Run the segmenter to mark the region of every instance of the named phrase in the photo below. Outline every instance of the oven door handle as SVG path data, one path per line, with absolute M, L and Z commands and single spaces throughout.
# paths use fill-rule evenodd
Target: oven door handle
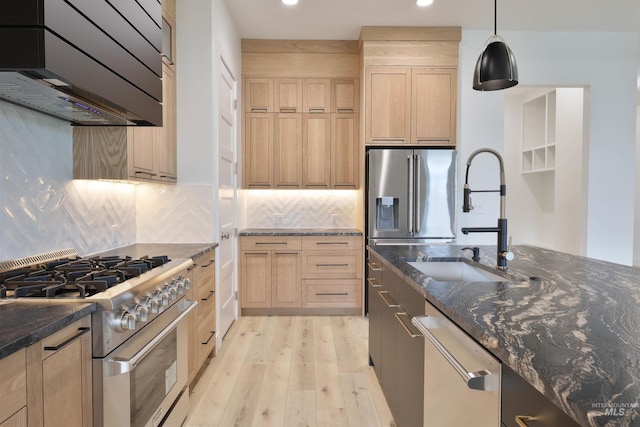
M 190 312 L 196 308 L 197 304 L 198 303 L 192 302 L 187 309 L 183 312 L 139 351 L 132 358 L 125 358 L 115 357 L 108 360 L 106 376 L 115 376 L 131 372 L 143 358 L 179 324 Z

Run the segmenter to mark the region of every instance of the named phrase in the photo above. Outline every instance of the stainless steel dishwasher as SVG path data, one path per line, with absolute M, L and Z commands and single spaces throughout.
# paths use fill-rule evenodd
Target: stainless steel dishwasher
M 413 317 L 412 322 L 425 337 L 424 382 L 424 427 L 474 426 L 481 427 L 500 427 L 500 387 L 501 366 L 500 362 L 428 302 L 425 303 L 426 316 Z

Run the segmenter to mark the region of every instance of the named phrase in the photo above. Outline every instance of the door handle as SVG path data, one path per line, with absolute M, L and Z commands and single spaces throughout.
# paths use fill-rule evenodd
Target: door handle
M 385 303 L 389 308 L 398 308 L 401 306 L 395 302 L 388 297 L 388 292 L 386 291 L 378 291 L 378 294 L 380 297 Z
M 408 173 L 407 177 L 408 185 L 408 192 L 407 196 L 408 202 L 408 224 L 409 232 L 412 233 L 414 232 L 414 168 L 413 155 L 407 155 L 408 169 Z
M 221 239 L 229 239 L 230 235 L 229 232 L 222 232 L 221 235 Z
M 421 230 L 421 224 L 420 205 L 421 179 L 421 156 L 418 154 L 416 154 L 414 160 L 414 176 L 415 180 L 413 196 L 414 198 L 414 214 L 415 230 L 418 234 Z
M 401 312 L 403 313 L 394 313 L 394 314 L 397 319 L 401 324 L 406 333 L 412 338 L 415 338 L 422 337 L 424 336 L 420 333 L 416 334 L 412 332 L 408 324 L 404 319 L 405 318 L 409 317 L 409 315 L 405 312 Z

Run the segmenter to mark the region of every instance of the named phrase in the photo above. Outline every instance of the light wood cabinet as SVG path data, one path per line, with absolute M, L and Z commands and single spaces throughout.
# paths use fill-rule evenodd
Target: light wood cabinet
M 330 156 L 331 142 L 330 126 L 331 122 L 329 114 L 313 113 L 304 113 L 304 126 L 302 146 L 303 146 L 303 187 L 308 188 L 330 188 Z
M 84 427 L 92 425 L 92 382 L 90 317 L 88 316 L 26 348 L 27 372 L 27 407 L 29 426 L 52 426 Z
M 188 381 L 191 385 L 206 360 L 215 353 L 216 334 L 215 297 L 216 292 L 215 281 L 215 252 L 211 251 L 194 259 L 194 264 L 188 269 L 188 276 L 192 285 L 186 295 L 189 300 L 195 301 L 199 304 L 189 319 L 189 347 L 188 370 Z
M 274 148 L 275 186 L 279 188 L 299 188 L 302 184 L 302 148 L 299 141 L 302 139 L 303 123 L 303 116 L 299 113 L 275 113 L 274 136 Z
M 245 120 L 243 140 L 243 188 L 357 188 L 359 184 L 359 135 L 358 126 L 359 80 L 351 78 L 277 78 L 244 78 L 245 104 Z
M 243 314 L 360 314 L 362 305 L 362 246 L 361 237 L 352 236 L 240 236 L 240 273 L 241 305 Z
M 27 385 L 26 355 L 26 351 L 22 349 L 0 360 L 0 370 L 3 374 L 0 378 L 0 393 L 2 396 L 2 402 L 0 405 L 0 426 L 4 427 L 21 426 L 26 426 Z
M 457 76 L 455 68 L 421 68 L 370 67 L 365 71 L 366 109 L 365 143 L 369 145 L 456 145 L 456 97 Z
M 300 251 L 301 244 L 300 237 L 275 236 L 255 237 L 240 237 L 240 266 L 241 300 L 242 308 L 270 308 L 301 307 L 300 275 L 301 270 Z
M 177 120 L 176 97 L 175 1 L 165 1 L 163 5 L 163 60 L 162 64 L 163 110 L 163 127 L 134 126 L 130 127 L 73 127 L 73 179 L 137 180 L 148 182 L 177 183 Z

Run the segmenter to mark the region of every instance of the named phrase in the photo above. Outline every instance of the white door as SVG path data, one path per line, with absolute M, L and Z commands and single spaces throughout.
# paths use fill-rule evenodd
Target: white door
M 237 239 L 235 235 L 236 223 L 237 180 L 235 164 L 236 160 L 236 141 L 237 137 L 236 112 L 236 82 L 221 56 L 217 56 L 218 104 L 218 156 L 219 190 L 218 195 L 219 217 L 219 239 L 218 258 L 216 262 L 219 273 L 218 277 L 217 296 L 218 308 L 217 331 L 218 349 L 222 343 L 222 339 L 237 316 L 236 285 L 235 271 Z

